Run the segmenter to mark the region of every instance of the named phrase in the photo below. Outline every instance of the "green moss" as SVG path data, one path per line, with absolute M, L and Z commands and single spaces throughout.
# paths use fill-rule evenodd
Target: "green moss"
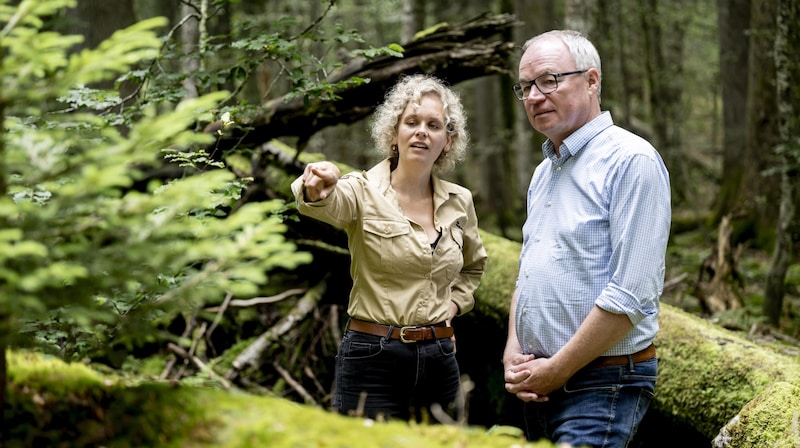
M 227 398 L 215 401 L 215 405 L 219 412 L 225 416 L 226 424 L 218 436 L 220 446 L 235 447 L 265 446 L 286 448 L 293 447 L 322 446 L 334 448 L 339 447 L 454 447 L 490 447 L 538 446 L 532 444 L 523 445 L 524 440 L 512 436 L 491 434 L 480 428 L 463 428 L 454 426 L 409 424 L 401 422 L 380 423 L 355 417 L 345 417 L 318 409 L 275 398 L 265 397 L 248 397 L 245 404 L 233 394 L 227 394 Z M 537 445 L 550 448 L 550 442 Z
M 793 448 L 800 445 L 800 435 L 797 431 L 797 422 L 800 411 L 800 387 L 784 382 L 777 382 L 768 388 L 744 407 L 739 414 L 724 427 L 717 439 L 720 442 L 724 442 L 726 447 L 733 448 L 765 447 L 780 448 Z
M 105 445 L 112 446 L 151 446 L 188 438 L 201 440 L 208 435 L 194 428 L 211 428 L 211 419 L 200 413 L 190 412 L 197 407 L 189 405 L 197 397 L 193 390 L 174 387 L 164 383 L 150 383 L 134 384 L 118 377 L 101 375 L 87 366 L 75 363 L 67 364 L 57 359 L 26 352 L 8 352 L 9 377 L 7 403 L 9 409 L 6 413 L 4 424 L 8 423 L 7 446 L 66 446 L 75 447 Z M 202 419 L 203 425 L 196 424 Z
M 498 430 L 488 431 L 482 428 L 393 422 L 385 423 L 340 415 L 275 397 L 255 396 L 239 392 L 169 383 L 143 382 L 132 384 L 113 376 L 102 376 L 85 365 L 65 363 L 33 353 L 9 352 L 9 391 L 4 423 L 10 428 L 5 446 L 12 448 L 33 446 L 74 447 L 105 446 L 115 448 L 154 446 L 169 448 L 266 446 L 280 448 L 324 446 L 329 447 L 455 447 L 553 447 L 549 442 L 526 443 L 521 433 Z
M 785 280 L 787 287 L 792 286 L 800 286 L 800 263 L 789 266 L 787 272 Z
M 518 269 L 518 259 L 521 248 L 521 244 L 481 230 L 480 235 L 489 256 L 487 266 L 479 287 L 475 293 L 476 309 L 481 314 L 495 319 L 499 322 L 506 322 L 509 304 L 514 290 Z
M 797 360 L 755 343 L 682 311 L 665 305 L 660 320 L 661 330 L 657 338 L 659 362 L 659 381 L 657 385 L 655 407 L 664 414 L 682 420 L 710 438 L 715 437 L 722 426 L 754 397 L 760 394 L 776 381 L 785 381 L 792 384 L 800 384 L 800 365 Z

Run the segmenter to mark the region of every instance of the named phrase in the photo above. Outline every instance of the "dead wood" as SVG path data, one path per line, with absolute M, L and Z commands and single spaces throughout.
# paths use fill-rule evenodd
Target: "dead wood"
M 255 297 L 250 299 L 226 300 L 221 307 L 212 307 L 206 308 L 206 311 L 223 313 L 228 306 L 233 307 L 248 307 L 257 305 L 274 303 L 285 299 L 293 295 L 304 293 L 306 289 L 300 288 L 294 288 L 273 296 L 263 297 Z
M 231 389 L 231 384 L 225 379 L 221 377 L 198 357 L 189 353 L 181 347 L 173 343 L 168 343 L 167 348 L 173 353 L 190 362 L 196 366 L 199 370 L 208 375 L 216 381 L 219 382 L 224 389 Z
M 288 384 L 299 394 L 303 397 L 305 403 L 312 405 L 317 405 L 317 403 L 314 399 L 311 394 L 307 392 L 305 388 L 297 381 L 292 377 L 290 373 L 279 365 L 273 361 L 273 366 Z
M 269 347 L 273 342 L 277 341 L 280 336 L 285 334 L 298 322 L 303 320 L 315 307 L 323 295 L 327 287 L 324 279 L 320 283 L 308 290 L 292 310 L 281 318 L 279 322 L 254 340 L 231 364 L 231 369 L 227 372 L 225 377 L 230 380 L 236 378 L 241 370 L 249 366 L 256 369 L 260 368 L 265 362 L 264 355 Z
M 743 247 L 739 244 L 735 249 L 731 248 L 731 229 L 730 216 L 725 216 L 721 221 L 718 232 L 717 242 L 711 254 L 702 261 L 695 289 L 695 294 L 705 312 L 713 315 L 728 310 L 738 309 L 742 307 L 742 289 L 744 288 L 743 279 L 739 273 L 738 268 Z M 708 277 L 707 282 L 704 277 Z

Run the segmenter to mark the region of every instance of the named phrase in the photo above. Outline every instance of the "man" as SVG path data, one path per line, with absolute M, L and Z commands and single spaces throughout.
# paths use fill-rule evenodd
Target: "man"
M 525 402 L 526 435 L 531 441 L 545 436 L 555 443 L 577 446 L 625 447 L 630 442 L 653 397 L 657 373 L 654 341 L 658 328 L 659 303 L 665 272 L 665 255 L 671 220 L 669 175 L 659 154 L 647 141 L 614 125 L 610 113 L 600 109 L 601 61 L 593 44 L 578 32 L 558 30 L 539 35 L 525 43 L 519 66 L 519 82 L 512 87 L 524 106 L 531 126 L 548 138 L 543 145 L 544 161 L 535 169 L 527 194 L 527 212 L 516 288 L 511 301 L 508 338 L 503 357 L 506 389 Z

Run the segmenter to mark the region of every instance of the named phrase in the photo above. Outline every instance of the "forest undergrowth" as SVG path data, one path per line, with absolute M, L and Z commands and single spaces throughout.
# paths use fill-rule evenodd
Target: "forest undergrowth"
M 796 263 L 790 267 L 786 277 L 785 295 L 783 301 L 781 320 L 778 329 L 768 326 L 762 310 L 765 280 L 769 268 L 770 254 L 760 250 L 744 247 L 737 267 L 741 283 L 738 289 L 741 307 L 720 312 L 712 315 L 705 311 L 700 300 L 694 293 L 697 283 L 701 280 L 703 261 L 712 253 L 713 240 L 704 232 L 697 230 L 674 235 L 668 247 L 665 286 L 662 302 L 699 316 L 729 330 L 745 334 L 752 340 L 765 343 L 777 343 L 800 347 L 800 264 Z

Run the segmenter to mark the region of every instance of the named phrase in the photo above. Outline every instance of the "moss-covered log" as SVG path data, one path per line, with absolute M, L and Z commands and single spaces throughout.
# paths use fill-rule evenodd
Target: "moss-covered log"
M 218 447 L 232 448 L 269 447 L 349 447 L 353 446 L 399 448 L 413 447 L 448 448 L 456 446 L 468 448 L 553 447 L 550 443 L 526 443 L 521 433 L 510 428 L 484 429 L 486 428 L 402 423 L 398 422 L 380 423 L 353 417 L 346 417 L 283 399 L 231 392 L 208 387 L 172 385 L 168 382 L 127 384 L 125 380 L 99 373 L 81 364 L 68 364 L 36 354 L 11 352 L 9 356 L 9 399 L 2 423 L 8 432 L 2 446 L 7 448 L 38 447 L 159 447 L 163 448 Z
M 712 439 L 733 417 L 740 415 L 734 431 L 727 431 L 733 438 L 724 447 L 778 446 L 795 446 L 800 437 L 796 423 L 800 409 L 796 399 L 786 401 L 786 388 L 776 386 L 784 382 L 797 388 L 800 384 L 800 365 L 797 359 L 797 351 L 756 343 L 739 334 L 728 331 L 699 318 L 669 306 L 663 306 L 660 322 L 661 330 L 657 339 L 659 362 L 659 382 L 657 388 L 656 408 L 663 413 L 685 422 Z M 775 444 L 752 444 L 749 440 L 768 440 L 776 440 Z M 758 403 L 772 403 L 777 408 L 771 409 Z

